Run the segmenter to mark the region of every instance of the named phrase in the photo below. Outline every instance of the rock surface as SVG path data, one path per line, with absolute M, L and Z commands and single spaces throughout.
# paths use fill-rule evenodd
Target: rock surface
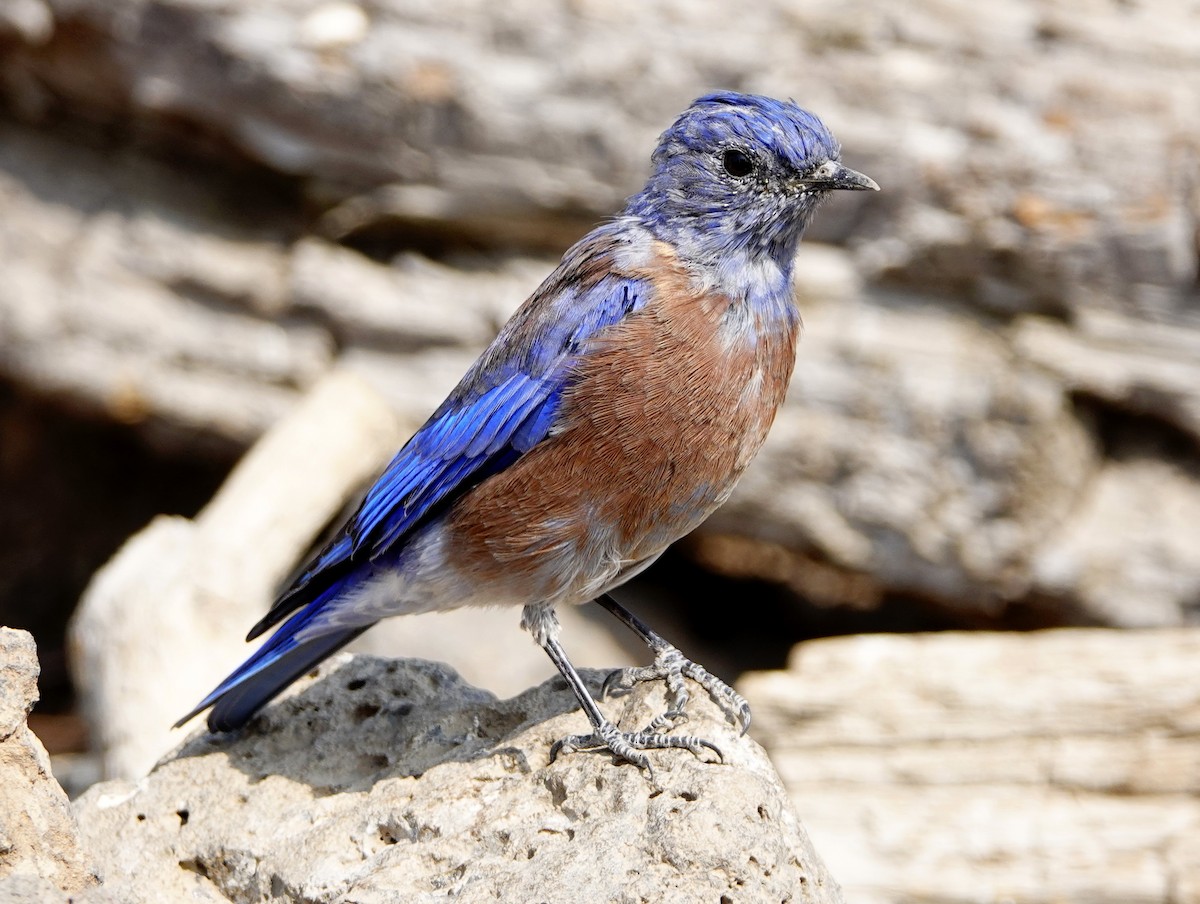
M 585 2 L 546 9 L 467 0 L 443 7 L 393 0 L 368 4 L 295 0 L 230 4 L 172 0 L 29 0 L 0 29 L 9 44 L 0 71 L 4 97 L 27 120 L 45 121 L 63 113 L 156 136 L 171 145 L 238 152 L 266 169 L 302 178 L 328 209 L 328 226 L 349 230 L 391 218 L 430 230 L 480 234 L 511 244 L 574 235 L 580 221 L 606 215 L 641 179 L 647 150 L 668 119 L 704 89 L 724 86 L 797 97 L 827 118 L 854 158 L 876 175 L 889 194 L 852 203 L 820 226 L 825 235 L 846 235 L 858 203 L 874 206 L 867 260 L 909 284 L 968 294 L 997 311 L 1091 307 L 1100 292 L 1108 305 L 1157 315 L 1178 311 L 1197 274 L 1195 171 L 1200 122 L 1194 91 L 1200 68 L 1189 3 L 1159 0 L 1134 7 L 1021 0 L 982 11 L 968 0 L 897 8 L 869 0 L 834 10 L 817 0 L 773 0 L 733 14 L 717 0 L 679 6 Z
M 770 754 L 825 860 L 844 884 L 848 900 L 876 904 L 935 899 L 950 904 L 985 901 L 1200 903 L 1200 686 L 1195 679 L 1200 630 L 1150 631 L 1059 630 L 1026 634 L 950 633 L 920 636 L 867 636 L 816 641 L 797 646 L 787 671 L 747 675 L 738 687 L 755 705 L 754 733 Z
M 45 748 L 27 727 L 26 719 L 38 697 L 37 680 L 39 670 L 33 638 L 25 632 L 0 627 L 0 901 L 50 900 L 93 887 L 97 880 L 91 860 L 81 844 L 79 830 L 68 799 L 53 778 Z
M 841 902 L 840 892 L 813 851 L 760 747 L 736 734 L 707 700 L 695 700 L 688 728 L 717 742 L 726 753 L 727 765 L 704 764 L 685 751 L 653 754 L 654 778 L 600 755 L 572 754 L 548 763 L 549 746 L 556 737 L 581 730 L 586 723 L 566 688 L 554 681 L 505 702 L 463 683 L 445 666 L 414 660 L 390 661 L 341 655 L 236 736 L 219 740 L 197 733 L 142 780 L 95 785 L 76 804 L 85 839 L 101 866 L 107 890 L 129 904 L 182 900 L 220 902 L 303 901 L 464 901 L 642 902 L 663 900 Z M 623 724 L 643 724 L 666 700 L 656 687 L 609 705 Z

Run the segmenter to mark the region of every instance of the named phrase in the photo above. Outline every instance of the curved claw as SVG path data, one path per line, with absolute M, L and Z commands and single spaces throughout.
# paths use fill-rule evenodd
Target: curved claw
M 736 725 L 740 728 L 739 736 L 745 736 L 750 728 L 752 715 L 749 703 L 739 696 L 736 702 L 730 701 L 731 705 L 726 710 L 726 715 L 733 720 Z
M 549 753 L 549 761 L 551 764 L 555 762 L 559 754 L 566 746 L 566 738 L 561 738 L 552 743 Z
M 629 692 L 632 688 L 632 684 L 624 680 L 628 669 L 616 669 L 608 674 L 605 678 L 602 684 L 600 694 L 601 698 L 605 699 L 611 696 L 619 696 Z
M 711 751 L 716 757 L 718 763 L 724 764 L 726 761 L 722 751 L 717 745 L 705 739 L 696 737 L 686 737 L 681 739 L 692 742 L 684 746 L 697 757 L 701 757 L 704 750 Z

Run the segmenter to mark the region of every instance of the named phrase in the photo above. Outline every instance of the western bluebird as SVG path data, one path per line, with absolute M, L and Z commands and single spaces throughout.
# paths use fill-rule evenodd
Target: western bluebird
M 207 725 L 214 731 L 235 730 L 291 682 L 383 617 L 468 606 L 510 604 L 523 606 L 522 625 L 547 652 L 591 721 L 592 734 L 563 739 L 551 751 L 607 748 L 617 757 L 648 769 L 644 750 L 671 747 L 720 752 L 706 740 L 663 733 L 685 716 L 685 677 L 699 684 L 745 730 L 750 708 L 737 693 L 684 656 L 607 594 L 641 571 L 724 502 L 763 442 L 789 383 L 800 321 L 793 290 L 793 262 L 803 231 L 831 189 L 879 189 L 871 179 L 840 164 L 840 146 L 819 119 L 792 102 L 726 92 L 701 97 L 663 134 L 653 155 L 652 176 L 618 216 L 585 236 L 514 315 L 437 410 L 398 453 L 341 531 L 307 566 L 248 635 L 249 641 L 278 625 L 273 635 L 178 724 L 211 707 Z M 605 718 L 561 647 L 555 606 L 597 601 L 639 635 L 656 655 L 652 666 L 613 673 L 604 687 L 627 689 L 640 680 L 666 680 L 670 708 L 639 732 L 625 733 Z

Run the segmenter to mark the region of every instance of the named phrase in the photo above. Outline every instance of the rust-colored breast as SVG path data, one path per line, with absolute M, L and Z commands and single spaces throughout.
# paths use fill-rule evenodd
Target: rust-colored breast
M 658 247 L 654 265 L 633 275 L 651 278 L 656 297 L 589 344 L 578 365 L 574 382 L 564 397 L 562 428 L 509 468 L 468 493 L 453 509 L 447 521 L 459 559 L 481 573 L 507 569 L 533 576 L 540 568 L 551 571 L 538 579 L 546 594 L 564 591 L 554 581 L 586 581 L 589 562 L 567 562 L 573 557 L 604 559 L 595 568 L 611 568 L 614 557 L 629 564 L 652 556 L 704 519 L 726 497 L 762 443 L 786 391 L 794 361 L 796 330 L 795 322 L 769 323 L 725 297 L 697 294 L 688 275 L 665 247 Z

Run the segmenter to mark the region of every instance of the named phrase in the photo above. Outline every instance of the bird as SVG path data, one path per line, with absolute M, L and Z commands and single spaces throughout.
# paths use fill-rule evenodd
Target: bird
M 473 606 L 521 606 L 521 625 L 548 654 L 590 722 L 591 731 L 556 741 L 549 754 L 606 750 L 617 760 L 650 770 L 648 751 L 675 748 L 722 754 L 705 738 L 670 733 L 687 715 L 689 681 L 703 689 L 744 733 L 751 717 L 748 703 L 724 682 L 693 662 L 609 594 L 651 565 L 668 546 L 698 526 L 725 501 L 762 444 L 789 387 L 801 322 L 793 285 L 797 245 L 821 203 L 837 190 L 880 190 L 874 180 L 840 163 L 840 146 L 820 119 L 794 102 L 725 90 L 698 97 L 662 134 L 652 155 L 649 179 L 621 210 L 574 244 L 368 490 L 356 511 L 285 589 L 246 640 L 275 632 L 176 725 L 208 710 L 207 726 L 214 733 L 235 731 L 291 683 L 384 617 Z M 624 692 L 645 681 L 665 682 L 668 709 L 638 731 L 623 731 L 606 717 L 562 647 L 556 608 L 597 602 L 640 637 L 655 656 L 652 665 L 617 670 L 604 683 L 601 694 Z

